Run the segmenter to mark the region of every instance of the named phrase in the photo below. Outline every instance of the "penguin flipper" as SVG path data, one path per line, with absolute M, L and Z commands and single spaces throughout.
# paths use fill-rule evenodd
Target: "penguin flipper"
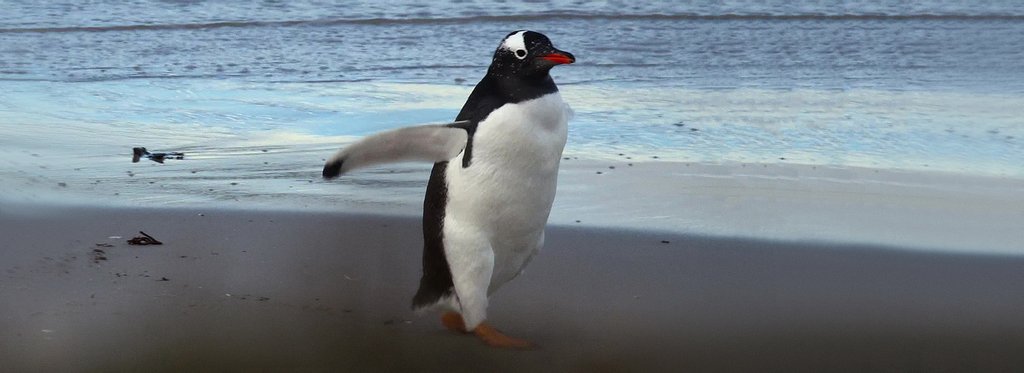
M 406 127 L 378 133 L 362 139 L 340 150 L 326 162 L 323 171 L 323 177 L 329 179 L 334 178 L 352 170 L 381 164 L 411 161 L 440 162 L 453 158 L 463 151 L 468 141 L 468 133 L 464 126 L 469 121 L 459 121 L 442 125 L 426 125 Z

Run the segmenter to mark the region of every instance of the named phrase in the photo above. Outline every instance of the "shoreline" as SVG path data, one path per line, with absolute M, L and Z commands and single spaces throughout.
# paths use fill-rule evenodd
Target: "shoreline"
M 564 160 L 550 223 L 556 225 L 673 232 L 691 235 L 887 246 L 956 252 L 983 252 L 1000 254 L 1024 254 L 1016 222 L 1024 218 L 1024 179 L 916 171 L 787 164 L 717 164 L 574 159 Z M 231 170 L 216 169 L 217 164 L 231 163 L 234 158 L 133 164 L 123 160 L 86 169 L 60 169 L 57 162 L 40 157 L 40 166 L 53 165 L 36 176 L 16 175 L 4 181 L 7 201 L 34 204 L 81 205 L 103 204 L 131 208 L 182 208 L 206 206 L 244 210 L 342 212 L 419 216 L 430 165 L 406 164 L 370 169 L 327 182 L 319 178 L 319 163 L 309 162 L 293 166 L 295 154 L 270 151 Z M 299 151 L 303 159 L 325 152 Z
M 537 351 L 515 352 L 488 349 L 472 338 L 446 333 L 432 314 L 418 317 L 408 308 L 419 274 L 421 234 L 415 217 L 292 211 L 253 211 L 211 208 L 150 208 L 66 207 L 0 204 L 4 281 L 0 282 L 0 356 L 14 370 L 52 371 L 225 369 L 352 370 L 508 370 L 617 371 L 646 370 L 797 371 L 1016 370 L 1024 368 L 1024 321 L 1018 315 L 1024 304 L 1024 257 L 911 251 L 876 246 L 791 242 L 565 226 L 550 226 L 547 245 L 522 275 L 493 296 L 489 318 L 499 329 L 539 344 Z M 141 230 L 164 242 L 162 246 L 129 246 L 123 242 Z M 105 261 L 91 253 L 104 249 Z

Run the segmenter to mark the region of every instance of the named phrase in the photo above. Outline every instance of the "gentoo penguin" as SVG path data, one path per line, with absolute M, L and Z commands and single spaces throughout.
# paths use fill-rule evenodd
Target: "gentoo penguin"
M 544 243 L 544 230 L 555 194 L 557 175 L 562 152 L 567 139 L 567 123 L 573 113 L 560 95 L 549 71 L 553 66 L 574 63 L 573 54 L 556 49 L 544 34 L 520 29 L 507 35 L 496 50 L 486 75 L 476 86 L 453 123 L 402 128 L 370 136 L 339 151 L 325 165 L 322 176 L 329 179 L 355 169 L 376 164 L 416 160 L 435 162 L 427 185 L 423 215 L 423 272 L 418 290 L 413 299 L 413 309 L 442 309 L 442 324 L 452 331 L 474 334 L 487 344 L 498 347 L 525 348 L 531 346 L 527 341 L 507 336 L 485 323 L 489 295 L 518 275 Z

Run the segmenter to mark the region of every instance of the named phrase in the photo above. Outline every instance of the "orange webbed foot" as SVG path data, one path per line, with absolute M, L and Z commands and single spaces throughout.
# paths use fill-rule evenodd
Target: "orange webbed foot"
M 476 336 L 486 344 L 493 347 L 513 349 L 530 349 L 534 348 L 534 345 L 525 340 L 507 336 L 496 329 L 484 323 L 482 323 L 476 327 L 473 331 Z
M 453 332 L 463 334 L 468 333 L 461 315 L 455 312 L 449 311 L 441 314 L 441 321 L 444 326 L 449 330 Z

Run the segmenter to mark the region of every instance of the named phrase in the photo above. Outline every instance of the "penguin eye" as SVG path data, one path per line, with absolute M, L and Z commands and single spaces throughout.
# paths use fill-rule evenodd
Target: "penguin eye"
M 515 51 L 515 56 L 520 59 L 521 59 L 525 58 L 527 54 L 526 50 L 520 49 Z

